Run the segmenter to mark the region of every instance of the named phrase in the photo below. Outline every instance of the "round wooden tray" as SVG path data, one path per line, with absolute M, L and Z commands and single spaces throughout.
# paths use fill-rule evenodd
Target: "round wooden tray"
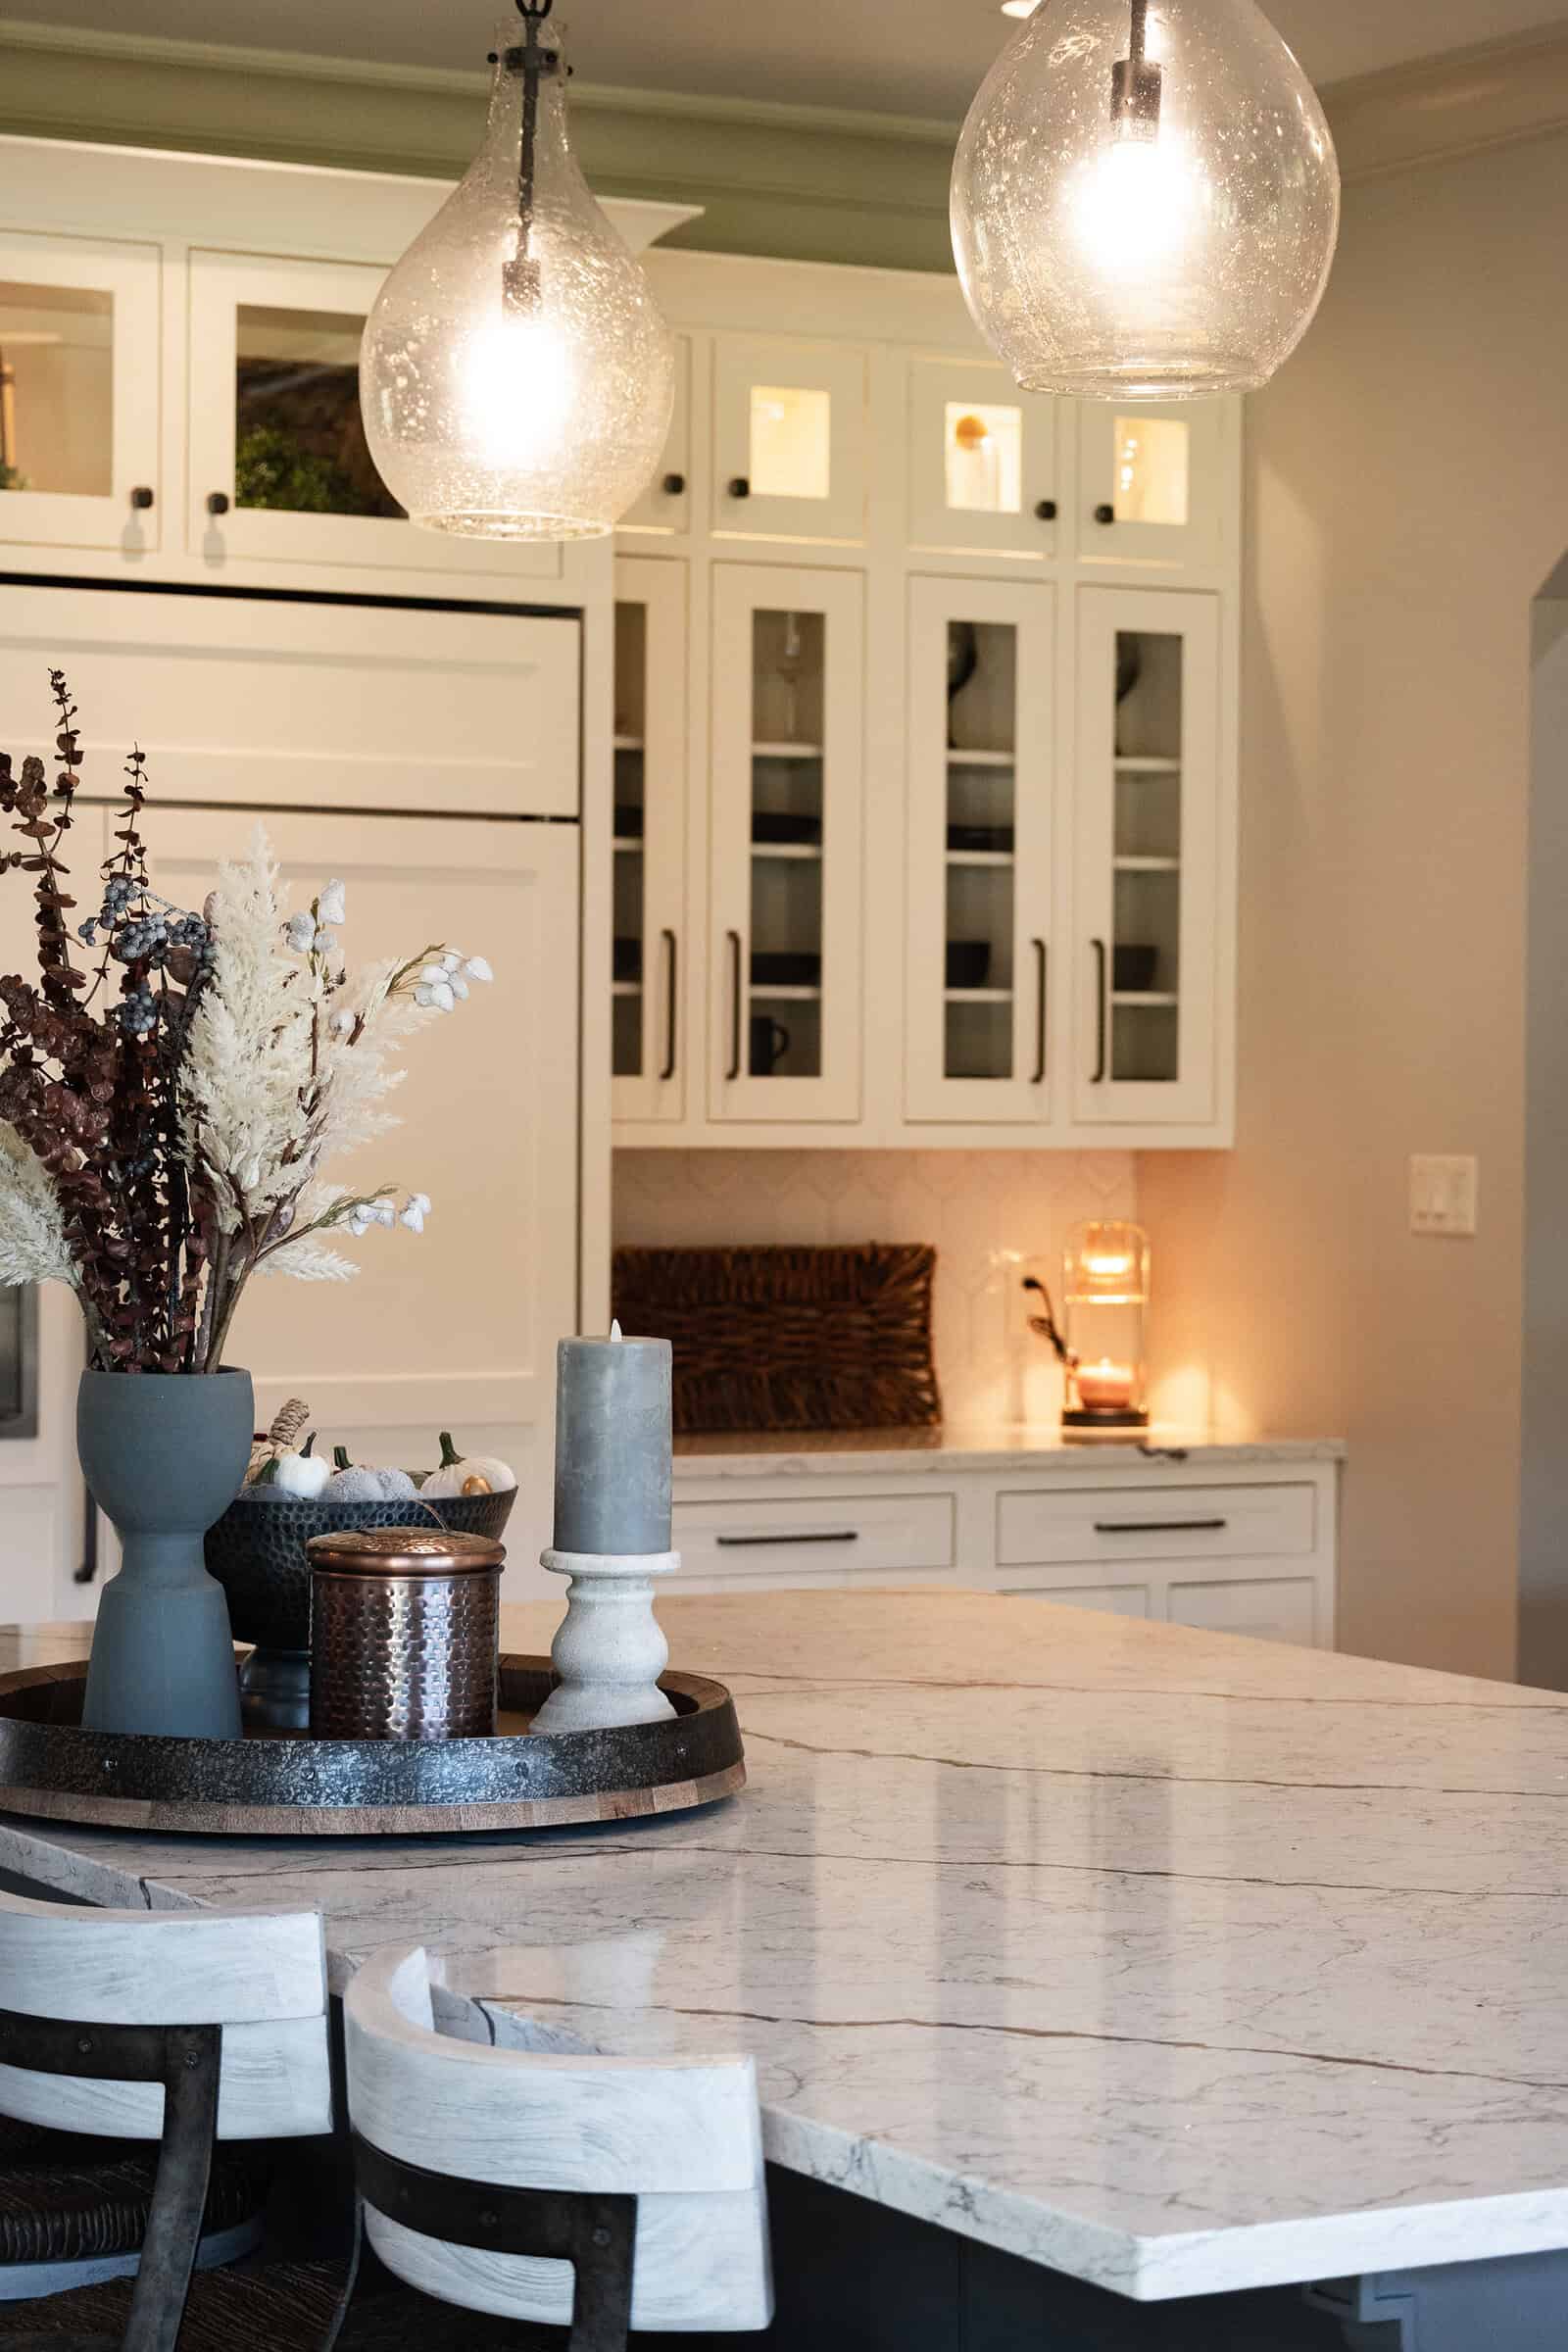
M 419 1835 L 536 1828 L 627 1819 L 687 1809 L 735 1793 L 745 1783 L 744 1754 L 733 1701 L 722 1684 L 701 1677 L 666 1671 L 660 1682 L 677 1711 L 672 1720 L 601 1731 L 531 1736 L 526 1727 L 554 1684 L 549 1658 L 516 1654 L 500 1659 L 500 1728 L 495 1738 L 423 1742 L 316 1740 L 295 1734 L 256 1733 L 234 1741 L 92 1733 L 79 1727 L 86 1661 L 0 1675 L 0 1809 L 46 1818 L 163 1832 L 292 1836 Z

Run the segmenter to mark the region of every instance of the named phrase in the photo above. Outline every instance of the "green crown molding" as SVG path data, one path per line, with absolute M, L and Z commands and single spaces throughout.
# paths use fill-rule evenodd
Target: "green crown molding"
M 477 146 L 486 85 L 484 74 L 13 22 L 0 24 L 0 131 L 445 178 L 460 175 Z M 572 93 L 576 141 L 589 180 L 606 195 L 703 205 L 704 216 L 666 240 L 697 249 L 928 270 L 951 270 L 947 190 L 956 124 L 880 114 L 577 85 Z M 1342 82 L 1324 93 L 1348 181 L 1362 180 L 1568 128 L 1568 27 L 1559 24 Z
M 479 142 L 487 82 L 483 74 L 12 22 L 0 24 L 0 131 L 445 178 L 461 176 Z M 923 270 L 950 270 L 947 192 L 955 130 L 945 123 L 844 110 L 710 99 L 573 84 L 574 140 L 587 177 L 606 195 L 701 204 L 704 217 L 665 241 L 700 249 Z

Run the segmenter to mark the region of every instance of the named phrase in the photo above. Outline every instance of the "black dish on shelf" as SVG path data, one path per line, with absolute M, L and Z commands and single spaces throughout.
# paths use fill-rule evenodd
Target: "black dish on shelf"
M 612 979 L 617 982 L 634 982 L 640 980 L 642 972 L 642 940 L 635 936 L 616 936 L 612 944 Z
M 947 835 L 948 848 L 952 851 L 1012 853 L 1015 845 L 1015 830 L 1011 825 L 949 824 Z
M 753 986 L 816 986 L 820 984 L 822 959 L 818 952 L 754 952 L 750 962 Z
M 613 810 L 613 832 L 617 838 L 641 840 L 644 834 L 644 808 L 639 804 L 615 804 Z
M 752 839 L 755 844 L 795 844 L 817 845 L 821 843 L 823 830 L 822 818 L 818 815 L 781 811 L 754 810 L 752 824 Z
M 990 941 L 948 941 L 946 948 L 946 985 L 949 990 L 977 990 L 986 987 L 989 975 L 992 950 Z
M 1156 981 L 1159 952 L 1157 946 L 1143 944 L 1116 945 L 1113 954 L 1112 968 L 1113 988 L 1119 993 L 1141 994 L 1152 991 Z

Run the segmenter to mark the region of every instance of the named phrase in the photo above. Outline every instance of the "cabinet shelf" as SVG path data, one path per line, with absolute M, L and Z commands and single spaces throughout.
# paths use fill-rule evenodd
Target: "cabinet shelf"
M 1117 756 L 1113 762 L 1117 774 L 1180 775 L 1182 766 L 1180 760 L 1163 757 L 1146 756 Z
M 753 758 L 782 760 L 820 760 L 824 756 L 824 745 L 777 741 L 754 741 L 751 748 Z
M 990 851 L 948 851 L 945 859 L 950 866 L 1007 868 L 1016 863 L 1013 853 Z
M 643 992 L 641 982 L 616 981 L 612 983 L 612 998 L 631 998 L 640 997 Z
M 750 847 L 753 858 L 804 862 L 820 862 L 824 857 L 821 843 L 770 843 L 754 841 Z
M 821 1001 L 822 993 L 820 986 L 798 984 L 770 984 L 753 982 L 749 993 L 754 1000 L 808 1003 Z
M 622 734 L 617 732 L 612 737 L 613 749 L 617 752 L 642 752 L 645 748 L 644 738 L 639 735 Z
M 944 1001 L 949 1004 L 1011 1004 L 1013 993 L 1010 989 L 993 988 L 978 988 L 974 989 L 945 989 Z
M 616 853 L 642 855 L 645 846 L 644 838 L 640 836 L 617 836 L 613 838 L 612 847 Z
M 1111 1002 L 1114 1006 L 1155 1008 L 1175 1007 L 1180 1001 L 1176 993 L 1151 992 L 1119 992 L 1112 993 Z
M 966 750 L 950 747 L 947 756 L 949 765 L 1009 769 L 1014 766 L 1016 755 L 1013 751 Z
M 1131 855 L 1116 857 L 1113 861 L 1115 870 L 1119 872 L 1177 873 L 1181 870 L 1181 859 L 1172 856 L 1149 856 Z

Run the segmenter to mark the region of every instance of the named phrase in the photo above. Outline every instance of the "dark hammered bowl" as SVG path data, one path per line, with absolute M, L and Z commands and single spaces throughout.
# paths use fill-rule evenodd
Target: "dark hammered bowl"
M 206 1569 L 226 1591 L 233 1638 L 260 1647 L 306 1652 L 310 1642 L 311 1574 L 305 1544 L 316 1535 L 409 1525 L 430 1526 L 432 1514 L 446 1529 L 501 1540 L 517 1493 L 515 1488 L 497 1493 L 421 1501 L 407 1497 L 359 1502 L 290 1497 L 232 1503 L 205 1537 Z

